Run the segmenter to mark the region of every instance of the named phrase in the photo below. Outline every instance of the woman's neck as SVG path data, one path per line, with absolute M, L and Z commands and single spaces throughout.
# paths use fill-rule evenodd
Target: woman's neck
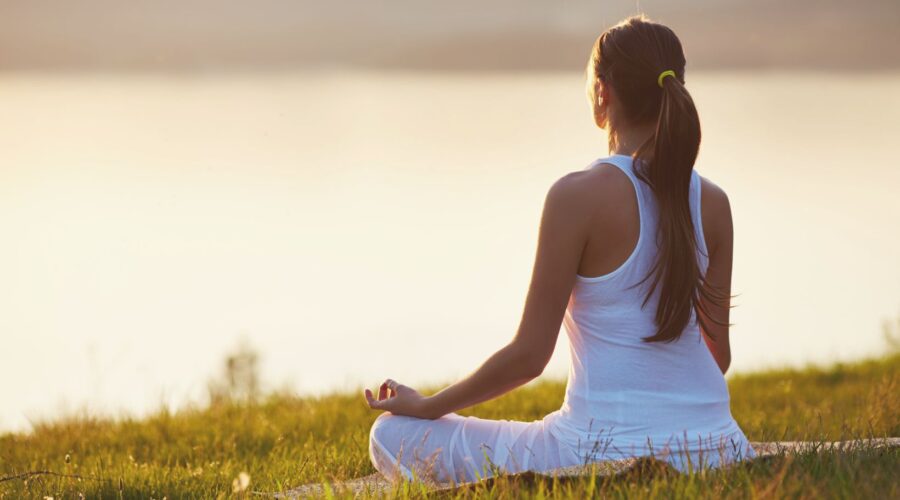
M 614 132 L 610 131 L 610 142 L 609 146 L 610 154 L 617 154 L 631 156 L 645 143 L 655 134 L 656 124 L 646 124 L 646 125 L 616 128 Z

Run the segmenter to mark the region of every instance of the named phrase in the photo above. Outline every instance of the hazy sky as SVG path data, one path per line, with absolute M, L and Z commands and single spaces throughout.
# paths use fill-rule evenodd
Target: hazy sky
M 641 11 L 673 27 L 684 41 L 691 68 L 755 67 L 789 69 L 874 70 L 900 68 L 900 2 L 893 0 L 802 0 L 787 2 L 772 0 L 562 0 L 520 0 L 429 2 L 414 0 L 374 1 L 348 0 L 259 0 L 251 2 L 232 0 L 86 0 L 72 3 L 58 0 L 6 0 L 0 3 L 0 70 L 146 70 L 238 70 L 329 66 L 340 65 L 451 70 L 580 69 L 596 35 L 622 18 Z

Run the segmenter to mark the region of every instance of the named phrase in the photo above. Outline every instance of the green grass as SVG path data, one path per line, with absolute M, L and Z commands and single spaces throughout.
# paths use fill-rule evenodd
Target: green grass
M 232 498 L 232 482 L 242 471 L 250 475 L 250 490 L 276 491 L 315 481 L 339 481 L 374 473 L 367 455 L 368 429 L 376 416 L 357 394 L 338 394 L 317 398 L 300 398 L 276 393 L 257 403 L 228 402 L 174 413 L 163 411 L 142 419 L 104 419 L 77 417 L 38 424 L 32 433 L 0 435 L 0 476 L 43 470 L 61 475 L 38 475 L 0 482 L 0 498 L 38 497 L 137 498 Z M 637 498 L 673 497 L 736 498 L 792 497 L 797 498 L 899 498 L 900 449 L 895 448 L 809 453 L 779 456 L 721 471 L 679 476 L 651 467 L 621 477 L 554 480 L 531 476 L 506 477 L 437 496 L 506 498 L 583 497 L 590 495 Z M 751 440 L 824 440 L 900 436 L 900 354 L 879 359 L 798 370 L 780 370 L 729 377 L 733 415 Z M 564 389 L 562 381 L 545 381 L 521 389 L 462 413 L 491 418 L 534 420 L 559 407 Z M 395 489 L 393 496 L 418 497 L 426 493 L 409 485 Z

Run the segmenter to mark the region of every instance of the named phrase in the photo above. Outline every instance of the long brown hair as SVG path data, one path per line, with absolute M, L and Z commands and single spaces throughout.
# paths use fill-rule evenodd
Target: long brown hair
M 642 340 L 649 342 L 677 340 L 691 319 L 692 313 L 699 312 L 697 318 L 704 331 L 709 332 L 707 321 L 725 324 L 711 317 L 700 298 L 716 303 L 722 303 L 727 295 L 707 284 L 697 258 L 697 244 L 689 203 L 689 186 L 701 139 L 700 120 L 693 101 L 684 84 L 685 59 L 681 43 L 673 31 L 664 25 L 652 22 L 643 16 L 635 16 L 627 19 L 602 34 L 595 44 L 589 64 L 593 77 L 612 87 L 619 102 L 624 119 L 633 124 L 655 123 L 655 133 L 634 152 L 635 170 L 640 179 L 652 188 L 659 210 L 658 242 L 659 254 L 653 267 L 645 280 L 652 279 L 644 306 L 659 286 L 659 300 L 655 316 L 657 333 Z M 615 145 L 615 133 L 610 133 L 611 150 Z M 670 70 L 674 75 L 661 75 Z

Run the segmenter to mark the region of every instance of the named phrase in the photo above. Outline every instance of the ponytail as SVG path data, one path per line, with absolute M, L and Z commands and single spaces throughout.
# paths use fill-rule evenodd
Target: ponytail
M 699 306 L 699 283 L 702 278 L 696 255 L 697 251 L 694 226 L 689 205 L 689 188 L 694 165 L 699 149 L 701 135 L 699 119 L 693 100 L 677 76 L 662 75 L 658 80 L 662 89 L 662 93 L 655 133 L 636 153 L 636 159 L 643 160 L 643 169 L 638 171 L 654 192 L 659 212 L 658 238 L 659 254 L 650 274 L 652 278 L 650 290 L 644 300 L 645 305 L 658 286 L 660 291 L 655 320 L 658 330 L 654 335 L 642 339 L 647 342 L 676 340 L 688 323 L 693 309 Z

